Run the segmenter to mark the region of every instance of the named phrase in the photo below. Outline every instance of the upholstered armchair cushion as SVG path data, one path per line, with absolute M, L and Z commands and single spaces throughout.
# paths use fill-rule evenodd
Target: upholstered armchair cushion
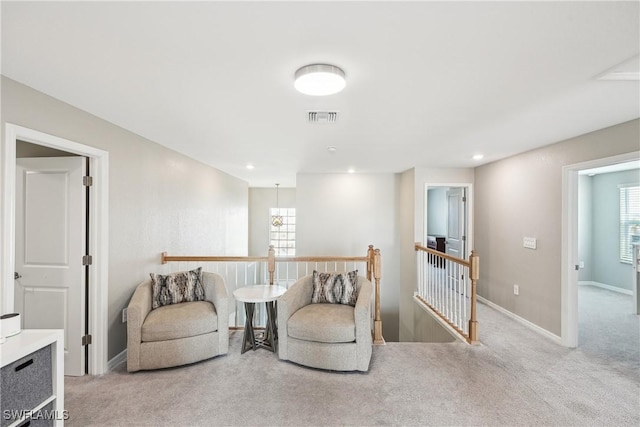
M 278 300 L 278 352 L 280 360 L 288 360 L 303 365 L 327 370 L 350 371 L 355 370 L 364 371 L 368 370 L 372 352 L 372 306 L 373 285 L 364 277 L 358 275 L 358 296 L 355 306 L 336 304 L 311 304 L 313 289 L 312 274 L 300 279 L 288 289 L 286 293 Z
M 146 280 L 137 287 L 128 306 L 127 335 L 127 368 L 129 372 L 178 366 L 192 363 L 227 353 L 229 341 L 229 297 L 223 278 L 217 274 L 204 272 L 202 276 L 202 284 L 204 289 L 205 301 L 187 302 L 165 306 L 152 310 L 152 280 Z
M 289 318 L 288 327 L 288 333 L 290 337 L 311 341 L 330 343 L 355 342 L 355 334 L 355 319 L 353 307 L 347 305 L 337 304 L 311 304 L 301 308 L 297 311 Z
M 142 328 L 142 342 L 160 341 L 183 338 L 198 335 L 214 332 L 217 330 L 217 314 L 213 304 L 207 301 L 201 301 L 197 302 L 187 302 L 163 306 L 151 311 L 144 322 Z

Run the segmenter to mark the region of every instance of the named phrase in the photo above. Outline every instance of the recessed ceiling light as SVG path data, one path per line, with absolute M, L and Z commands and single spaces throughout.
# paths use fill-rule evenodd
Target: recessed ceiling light
M 355 169 L 351 168 L 346 171 L 351 174 L 355 173 Z
M 334 146 L 328 146 L 327 148 L 328 152 L 333 153 L 337 151 L 337 148 Z
M 483 159 L 484 155 L 482 154 L 477 154 L 473 156 L 473 160 L 479 160 Z
M 247 169 L 252 170 L 254 169 L 254 165 L 252 164 L 247 164 L 246 167 Z
M 295 73 L 295 81 L 294 86 L 301 93 L 314 96 L 324 96 L 334 94 L 340 92 L 346 86 L 345 75 L 343 70 L 333 65 L 325 64 L 312 64 L 300 68 Z

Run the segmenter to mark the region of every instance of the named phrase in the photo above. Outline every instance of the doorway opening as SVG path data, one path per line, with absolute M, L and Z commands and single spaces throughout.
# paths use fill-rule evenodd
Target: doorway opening
M 472 202 L 471 184 L 430 184 L 425 184 L 425 203 L 424 232 L 423 240 L 426 246 L 461 259 L 469 259 L 469 253 L 473 248 L 471 222 Z
M 590 274 L 587 270 L 594 268 L 593 252 L 590 258 L 586 251 L 589 236 L 579 230 L 589 223 L 589 218 L 581 211 L 580 200 L 586 204 L 587 196 L 580 197 L 580 191 L 584 193 L 585 187 L 580 186 L 581 179 L 586 187 L 585 178 L 604 167 L 619 165 L 640 159 L 640 151 L 625 154 L 571 165 L 563 167 L 562 227 L 562 249 L 561 304 L 562 308 L 561 327 L 562 345 L 569 347 L 577 347 L 579 343 L 579 290 L 578 285 L 580 277 L 591 284 L 598 281 L 584 279 Z M 638 299 L 637 284 L 633 284 L 633 297 L 636 304 Z M 616 205 L 611 206 L 608 202 L 609 213 L 617 212 Z M 619 233 L 616 232 L 613 238 L 618 245 Z M 617 249 L 609 252 L 618 253 Z M 630 272 L 629 279 L 633 278 Z
M 87 158 L 93 177 L 93 189 L 89 197 L 91 213 L 87 226 L 89 233 L 89 247 L 92 258 L 92 263 L 87 274 L 88 281 L 87 298 L 89 307 L 88 332 L 91 337 L 91 343 L 88 347 L 87 372 L 95 376 L 107 372 L 107 356 L 108 260 L 108 179 L 109 159 L 108 152 L 51 135 L 12 124 L 6 124 L 2 161 L 3 175 L 2 198 L 3 202 L 2 217 L 2 254 L 0 268 L 2 283 L 2 313 L 14 312 L 14 279 L 16 255 L 15 251 L 16 237 L 15 233 L 16 223 L 15 213 L 16 205 L 16 156 L 18 141 L 23 141 L 36 146 L 62 151 Z

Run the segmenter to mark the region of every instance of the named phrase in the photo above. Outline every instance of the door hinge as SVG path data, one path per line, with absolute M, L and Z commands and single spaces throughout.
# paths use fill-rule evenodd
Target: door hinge
M 466 236 L 462 236 L 462 241 L 466 241 Z
M 466 202 L 466 196 L 465 198 L 463 195 L 462 200 L 463 203 Z
M 92 344 L 92 336 L 89 334 L 82 336 L 82 346 L 84 346 Z
M 93 178 L 90 176 L 83 176 L 83 185 L 89 187 L 93 185 Z
M 82 258 L 82 265 L 85 266 L 92 265 L 92 256 L 90 255 L 84 255 Z

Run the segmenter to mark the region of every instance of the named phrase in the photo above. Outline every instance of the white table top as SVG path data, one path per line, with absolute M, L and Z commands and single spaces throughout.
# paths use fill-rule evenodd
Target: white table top
M 5 342 L 0 345 L 1 366 L 3 367 L 29 354 L 57 341 L 62 346 L 64 342 L 64 331 L 57 329 L 49 329 L 45 330 L 35 329 L 24 329 L 18 334 L 7 338 Z
M 283 287 L 275 285 L 250 285 L 252 286 L 247 286 L 236 289 L 233 293 L 234 297 L 237 301 L 249 303 L 258 303 L 275 301 L 286 292 L 287 289 Z

